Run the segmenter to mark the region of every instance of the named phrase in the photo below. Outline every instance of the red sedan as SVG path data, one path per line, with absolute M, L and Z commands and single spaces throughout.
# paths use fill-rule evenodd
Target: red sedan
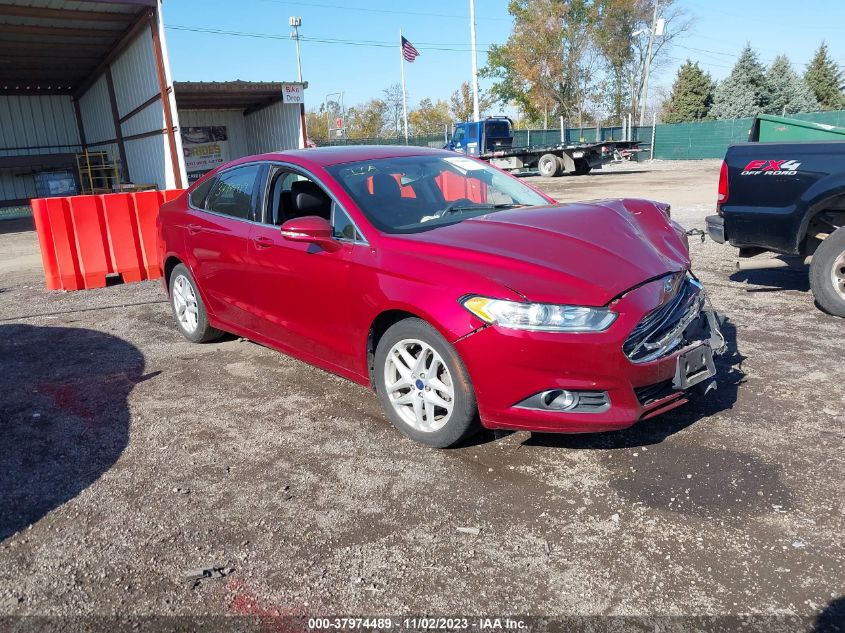
M 178 327 L 191 342 L 211 341 L 225 331 L 243 336 L 375 389 L 391 422 L 407 437 L 439 448 L 456 444 L 480 427 L 574 433 L 619 430 L 686 402 L 689 389 L 707 391 L 715 379 L 714 357 L 725 345 L 700 283 L 692 273 L 684 230 L 669 218 L 669 206 L 637 198 L 562 205 L 518 179 L 472 158 L 441 150 L 400 147 L 341 147 L 281 152 L 239 159 L 210 173 L 161 209 L 160 231 L 164 279 Z

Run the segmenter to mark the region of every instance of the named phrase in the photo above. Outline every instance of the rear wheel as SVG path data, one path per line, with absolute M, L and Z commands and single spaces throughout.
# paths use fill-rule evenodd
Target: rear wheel
M 822 309 L 835 316 L 845 317 L 845 226 L 836 230 L 822 242 L 814 253 L 810 268 L 810 279 L 812 291 L 817 302 Z
M 222 336 L 223 332 L 209 325 L 207 312 L 191 275 L 187 268 L 182 264 L 178 264 L 172 271 L 169 284 L 171 305 L 177 325 L 184 336 L 191 342 L 200 343 L 211 341 Z
M 476 398 L 466 369 L 456 351 L 431 325 L 419 319 L 410 318 L 392 325 L 380 339 L 375 352 L 375 383 L 377 394 L 392 424 L 406 436 L 418 442 L 440 448 L 452 446 L 479 429 Z
M 554 154 L 548 153 L 541 156 L 538 162 L 538 170 L 541 176 L 548 177 L 554 177 L 560 175 L 561 168 L 561 164 L 557 157 Z

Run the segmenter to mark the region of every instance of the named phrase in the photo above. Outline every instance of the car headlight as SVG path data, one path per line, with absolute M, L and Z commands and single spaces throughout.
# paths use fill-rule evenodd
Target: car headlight
M 605 330 L 616 320 L 617 314 L 609 309 L 577 306 L 534 303 L 524 303 L 478 296 L 470 296 L 462 299 L 461 304 L 474 315 L 486 322 L 507 328 L 524 330 L 550 332 L 600 332 Z

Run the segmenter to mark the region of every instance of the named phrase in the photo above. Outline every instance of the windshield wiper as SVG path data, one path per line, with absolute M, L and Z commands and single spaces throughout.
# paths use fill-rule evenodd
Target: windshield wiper
M 461 212 L 465 211 L 480 210 L 502 209 L 517 208 L 526 206 L 526 205 L 514 203 L 499 203 L 495 204 L 484 204 L 460 206 L 448 207 L 445 211 L 445 213 Z

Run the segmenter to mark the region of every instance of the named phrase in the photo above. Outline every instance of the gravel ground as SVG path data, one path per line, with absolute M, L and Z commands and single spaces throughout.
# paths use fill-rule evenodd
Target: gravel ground
M 25 220 L 0 222 L 0 424 L 5 438 L 0 445 L 0 615 L 151 615 L 500 614 L 634 616 L 795 616 L 801 629 L 829 630 L 845 613 L 845 550 L 842 368 L 845 363 L 844 322 L 816 309 L 803 271 L 734 272 L 734 250 L 709 242 L 692 241 L 693 264 L 726 322 L 730 350 L 719 362 L 722 382 L 717 393 L 624 432 L 600 435 L 558 436 L 518 433 L 495 439 L 488 433 L 455 450 L 432 450 L 413 444 L 391 429 L 372 392 L 250 342 L 231 337 L 208 345 L 191 345 L 177 333 L 158 281 L 71 293 L 44 291 L 36 238 Z M 701 227 L 714 206 L 719 162 L 658 162 L 618 166 L 584 177 L 529 178 L 561 201 L 622 196 L 648 197 L 672 203 L 672 215 L 688 228 Z M 188 569 L 222 567 L 226 576 L 191 583 Z

